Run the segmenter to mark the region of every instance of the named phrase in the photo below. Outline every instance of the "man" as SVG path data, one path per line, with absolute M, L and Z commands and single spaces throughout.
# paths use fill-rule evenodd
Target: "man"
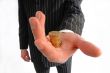
M 35 16 L 36 11 L 41 11 L 46 15 L 45 30 L 46 35 L 47 35 L 49 31 L 55 30 L 59 31 L 62 30 L 66 33 L 68 32 L 63 30 L 70 30 L 80 35 L 81 35 L 84 23 L 84 18 L 83 14 L 81 10 L 80 3 L 81 5 L 82 0 L 18 0 L 19 8 L 19 32 L 20 42 L 21 56 L 25 61 L 29 61 L 30 59 L 30 57 L 27 50 L 28 46 L 29 45 L 31 57 L 31 61 L 33 62 L 36 72 L 37 73 L 49 73 L 49 71 L 50 67 L 55 66 L 57 67 L 58 73 L 71 73 L 71 63 L 72 57 L 69 57 L 69 58 L 66 62 L 62 64 L 53 62 L 49 62 L 46 57 L 42 54 L 34 44 L 34 38 L 31 29 L 29 21 L 28 21 L 30 17 Z

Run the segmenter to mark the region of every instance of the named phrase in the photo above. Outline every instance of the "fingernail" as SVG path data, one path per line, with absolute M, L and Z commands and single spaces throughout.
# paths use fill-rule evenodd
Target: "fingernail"
M 34 20 L 33 22 L 34 18 L 30 18 L 29 20 L 31 28 L 31 29 L 35 29 Z
M 41 12 L 39 11 L 37 11 L 36 16 L 39 20 L 41 17 Z

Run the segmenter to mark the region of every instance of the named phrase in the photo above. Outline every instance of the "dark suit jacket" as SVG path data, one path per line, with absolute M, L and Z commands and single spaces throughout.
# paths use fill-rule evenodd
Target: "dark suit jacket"
M 40 11 L 39 10 L 44 12 L 46 16 L 46 21 L 45 25 L 46 23 L 45 29 L 46 27 L 46 33 L 47 35 L 49 31 L 56 30 L 68 29 L 74 31 L 76 33 L 81 34 L 84 23 L 84 18 L 83 14 L 81 10 L 81 5 L 80 7 L 82 0 L 18 0 L 19 14 L 19 33 L 20 45 L 20 49 L 27 49 L 29 44 L 31 59 L 34 62 L 41 62 L 45 64 L 45 66 L 49 66 L 60 65 L 56 63 L 47 62 L 49 61 L 37 50 L 37 46 L 36 48 L 34 44 L 34 39 L 30 28 L 29 21 L 28 22 L 29 17 L 34 16 L 36 11 Z

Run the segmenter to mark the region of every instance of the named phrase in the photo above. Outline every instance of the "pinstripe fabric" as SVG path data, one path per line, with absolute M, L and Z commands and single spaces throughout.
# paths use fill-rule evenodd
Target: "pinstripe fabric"
M 58 65 L 59 66 L 56 66 L 58 73 L 71 73 L 71 65 L 72 61 L 71 63 L 72 60 L 68 60 L 66 63 Z M 41 63 L 43 62 L 36 62 L 38 63 L 33 63 L 36 71 L 38 73 L 49 73 L 50 69 L 50 67 L 46 67 Z
M 28 48 L 28 44 L 29 45 L 31 57 L 32 62 L 42 62 L 45 67 L 55 66 L 59 66 L 61 64 L 49 62 L 48 61 L 37 49 L 34 44 L 34 39 L 31 31 L 30 26 L 28 21 L 29 17 L 34 16 L 35 12 L 39 10 L 44 12 L 46 16 L 46 27 L 45 25 L 46 30 L 46 34 L 48 34 L 49 31 L 56 30 L 68 29 L 73 31 L 79 34 L 81 34 L 84 23 L 84 18 L 83 14 L 81 10 L 80 3 L 81 5 L 82 0 L 18 0 L 19 12 L 19 31 L 20 45 L 20 49 L 24 49 Z M 65 67 L 66 65 L 69 61 L 71 61 L 72 58 L 71 58 L 65 63 Z M 65 73 L 64 71 L 63 73 Z
M 58 73 L 71 73 L 71 67 L 72 63 L 71 65 L 72 61 L 73 60 L 68 60 L 66 63 L 56 66 Z
M 33 63 L 34 64 L 34 67 L 36 71 L 36 73 L 49 73 L 50 70 L 50 67 L 44 67 L 43 64 L 41 62 Z M 38 64 L 37 64 L 38 63 Z

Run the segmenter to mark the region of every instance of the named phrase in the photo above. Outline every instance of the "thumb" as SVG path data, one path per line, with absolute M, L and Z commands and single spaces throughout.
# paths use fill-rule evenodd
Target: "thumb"
M 38 18 L 34 17 L 30 17 L 29 20 L 32 32 L 35 39 L 37 38 L 38 39 L 44 38 L 45 36 L 45 30 L 44 32 L 45 29 L 44 28 L 40 23 Z
M 99 48 L 92 43 L 85 40 L 81 38 L 79 41 L 78 46 L 83 53 L 85 54 L 93 57 L 97 57 L 101 55 L 101 52 Z

